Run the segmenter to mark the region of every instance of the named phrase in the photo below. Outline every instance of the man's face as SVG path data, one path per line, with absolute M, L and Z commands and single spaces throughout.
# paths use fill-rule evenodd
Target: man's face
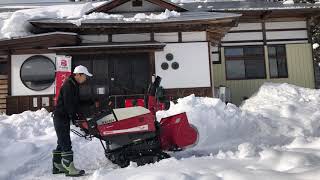
M 83 84 L 87 79 L 87 75 L 83 74 L 76 74 L 75 80 L 76 79 L 77 80 L 79 84 Z

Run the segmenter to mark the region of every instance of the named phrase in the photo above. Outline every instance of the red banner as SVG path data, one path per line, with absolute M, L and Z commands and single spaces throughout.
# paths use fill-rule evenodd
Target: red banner
M 69 56 L 56 56 L 56 67 L 55 90 L 55 105 L 57 102 L 60 90 L 64 82 L 71 74 L 71 57 Z

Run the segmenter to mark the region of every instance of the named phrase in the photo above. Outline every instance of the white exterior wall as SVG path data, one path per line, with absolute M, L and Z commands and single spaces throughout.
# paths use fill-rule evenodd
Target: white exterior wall
M 278 31 L 266 32 L 267 41 L 269 38 L 270 40 L 279 39 L 289 39 L 304 38 L 308 38 L 308 35 L 306 30 L 301 30 L 297 31 Z
M 262 24 L 260 23 L 239 23 L 237 27 L 235 27 L 231 28 L 231 31 L 246 30 L 262 30 Z
M 178 33 L 176 32 L 172 33 L 155 33 L 154 36 L 155 41 L 164 42 L 178 42 Z
M 80 36 L 82 43 L 108 43 L 108 35 L 82 35 Z
M 239 41 L 256 40 L 263 40 L 262 32 L 244 32 L 240 33 L 230 33 L 226 34 L 226 35 L 223 39 L 223 41 Z
M 118 34 L 112 35 L 112 41 L 115 42 L 138 42 L 149 41 L 151 40 L 150 33 L 144 33 L 142 34 Z
M 307 26 L 306 21 L 294 21 L 292 22 L 266 22 L 265 25 L 266 29 L 284 29 L 301 28 L 306 28 Z
M 306 21 L 292 21 L 290 22 L 265 22 L 266 32 L 266 36 L 267 44 L 284 44 L 303 43 L 308 43 L 308 38 L 307 25 Z M 222 41 L 222 46 L 231 46 L 254 45 L 263 45 L 263 40 L 262 23 L 239 23 L 237 27 L 232 28 L 230 32 L 226 34 Z M 247 31 L 251 31 L 253 30 L 256 32 L 244 32 Z M 233 31 L 244 31 L 242 32 L 231 32 Z M 271 39 L 273 41 L 267 41 Z M 260 40 L 262 42 L 256 42 Z
M 224 46 L 233 46 L 252 45 L 263 45 L 263 38 L 262 27 L 262 23 L 239 23 L 237 27 L 235 27 L 231 28 L 230 33 L 227 33 L 222 39 L 222 41 L 221 45 Z M 233 31 L 250 31 L 253 30 L 257 32 L 231 32 Z M 257 41 L 257 40 L 262 42 L 240 42 L 242 41 Z M 229 43 L 228 42 L 228 41 L 234 41 Z M 239 42 L 235 42 L 235 41 L 239 41 Z
M 23 84 L 20 78 L 20 69 L 25 60 L 32 56 L 36 55 L 40 55 L 38 54 L 29 54 L 25 55 L 12 55 L 11 58 L 11 95 L 14 96 L 36 95 L 41 95 L 54 94 L 54 83 L 48 88 L 44 90 L 40 91 L 35 91 L 28 88 Z M 40 54 L 47 57 L 52 60 L 53 63 L 55 63 L 55 58 L 56 54 Z
M 185 42 L 200 41 L 207 41 L 207 35 L 205 31 L 201 31 L 203 32 L 182 32 L 182 41 Z
M 166 45 L 163 51 L 155 52 L 155 66 L 156 75 L 162 77 L 161 83 L 163 87 L 168 89 L 173 88 L 180 88 L 203 87 L 211 87 L 210 78 L 210 66 L 208 50 L 208 42 L 195 42 L 193 43 L 171 43 Z M 169 65 L 169 69 L 165 70 L 161 69 L 161 64 L 166 61 Z M 176 70 L 172 69 L 171 66 L 172 62 L 179 62 L 179 68 Z M 166 53 L 172 53 L 174 57 L 171 61 L 166 60 Z

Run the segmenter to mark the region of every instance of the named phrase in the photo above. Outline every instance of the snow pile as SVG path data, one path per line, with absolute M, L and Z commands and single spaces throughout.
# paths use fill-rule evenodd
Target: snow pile
M 199 141 L 197 145 L 184 151 L 170 154 L 172 158 L 166 159 L 154 164 L 138 167 L 134 162 L 128 167 L 122 169 L 111 163 L 104 156 L 103 149 L 98 140 L 88 141 L 76 136 L 72 135 L 73 150 L 75 151 L 75 162 L 80 168 L 84 168 L 89 174 L 79 179 L 99 180 L 106 179 L 129 180 L 141 179 L 156 180 L 174 180 L 179 179 L 198 180 L 232 180 L 255 179 L 267 180 L 271 179 L 280 180 L 294 179 L 305 180 L 316 180 L 320 175 L 320 158 L 319 154 L 320 146 L 320 91 L 298 87 L 293 85 L 267 83 L 262 86 L 259 91 L 239 108 L 232 104 L 225 104 L 218 99 L 189 96 L 178 100 L 178 104 L 173 104 L 168 111 L 157 112 L 157 119 L 178 113 L 187 112 L 189 122 L 196 126 L 199 132 Z M 51 151 L 56 147 L 56 138 L 50 113 L 43 109 L 35 112 L 28 111 L 10 116 L 0 115 L 0 175 L 0 179 L 6 180 L 27 179 L 68 179 L 61 175 L 51 175 Z
M 130 22 L 134 21 L 138 21 L 151 19 L 156 20 L 162 20 L 167 19 L 171 17 L 179 17 L 180 15 L 181 14 L 175 11 L 171 11 L 167 9 L 166 8 L 165 12 L 163 12 L 159 14 L 155 14 L 151 13 L 150 15 L 147 15 L 143 13 L 139 13 L 134 16 L 135 17 L 129 18 L 125 18 L 122 20 Z
M 68 21 L 78 26 L 81 26 L 82 21 L 86 20 L 95 19 L 115 19 L 120 21 L 121 20 L 129 22 L 138 22 L 144 20 L 162 20 L 167 19 L 171 17 L 176 17 L 180 16 L 180 13 L 166 9 L 165 12 L 158 14 L 150 13 L 152 14 L 148 15 L 144 13 L 138 13 L 132 17 L 128 18 L 126 18 L 122 15 L 118 14 L 109 14 L 98 12 L 100 13 L 92 13 L 88 15 L 84 15 L 80 18 L 75 20 L 70 20 Z
M 265 84 L 254 97 L 251 98 L 240 108 L 230 103 L 226 105 L 218 99 L 196 97 L 192 95 L 178 100 L 178 104 L 173 105 L 168 111 L 163 111 L 158 113 L 158 117 L 164 117 L 176 114 L 181 112 L 186 111 L 190 122 L 198 128 L 200 135 L 199 144 L 191 150 L 203 151 L 208 153 L 223 149 L 235 149 L 239 144 L 246 143 L 259 144 L 259 146 L 282 145 L 290 142 L 295 138 L 301 136 L 316 136 L 320 135 L 319 126 L 320 128 L 320 92 L 316 90 L 306 89 L 287 84 Z
M 294 4 L 294 0 L 284 0 L 283 3 L 284 4 Z
M 0 180 L 13 179 L 34 179 L 34 177 L 39 177 L 45 174 L 50 174 L 51 170 L 51 151 L 56 147 L 56 137 L 51 116 L 51 114 L 44 109 L 42 109 L 35 112 L 27 111 L 20 114 L 15 114 L 10 116 L 0 115 L 0 174 Z M 86 166 L 89 169 L 96 169 L 102 166 L 106 166 L 107 161 L 103 154 L 103 149 L 102 149 L 99 141 L 95 140 L 89 142 L 72 134 L 73 149 L 76 153 L 83 152 L 90 152 L 90 154 L 85 153 L 81 156 L 76 157 L 75 161 L 82 163 L 80 167 Z M 110 162 L 109 166 L 114 167 Z M 39 178 L 43 180 L 48 178 Z M 31 170 L 33 173 L 29 174 Z
M 115 19 L 120 20 L 124 18 L 123 15 L 113 14 L 109 14 L 98 12 L 100 13 L 93 12 L 95 13 L 92 13 L 88 15 L 83 15 L 81 18 L 69 20 L 69 22 L 70 22 L 78 26 L 81 26 L 82 21 L 92 19 Z
M 319 46 L 319 44 L 318 43 L 314 43 L 313 45 L 313 49 L 317 49 Z
M 320 90 L 308 89 L 284 83 L 284 84 L 265 83 L 260 89 L 257 94 L 252 97 L 246 101 L 242 108 L 242 109 L 252 113 L 258 115 L 267 120 L 274 120 L 273 124 L 280 128 L 282 134 L 288 137 L 309 136 L 320 136 L 320 120 Z

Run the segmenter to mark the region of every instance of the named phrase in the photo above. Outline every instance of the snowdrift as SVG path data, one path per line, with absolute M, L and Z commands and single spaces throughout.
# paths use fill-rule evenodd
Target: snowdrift
M 212 98 L 196 97 L 192 95 L 178 100 L 178 104 L 173 104 L 168 111 L 157 112 L 157 119 L 177 113 L 186 112 L 190 122 L 198 128 L 200 137 L 196 146 L 184 152 L 172 154 L 173 158 L 167 159 L 154 164 L 138 167 L 133 163 L 127 168 L 121 169 L 111 163 L 105 158 L 99 140 L 87 141 L 76 136 L 72 136 L 73 148 L 76 154 L 75 161 L 78 166 L 87 170 L 90 174 L 79 179 L 125 179 L 129 180 L 138 179 L 159 180 L 166 179 L 170 180 L 177 179 L 221 179 L 225 180 L 260 179 L 313 179 L 320 175 L 320 146 L 319 131 L 320 121 L 320 91 L 303 88 L 288 84 L 281 84 L 265 83 L 254 96 L 250 98 L 239 108 L 232 104 L 225 104 L 218 99 Z M 51 175 L 51 152 L 55 147 L 56 139 L 51 116 L 44 108 L 35 112 L 28 111 L 10 116 L 0 114 L 0 174 L 0 179 L 54 179 L 58 177 L 64 179 L 64 175 Z
M 283 84 L 265 83 L 254 96 L 249 99 L 239 108 L 232 104 L 225 104 L 218 99 L 197 97 L 193 95 L 178 100 L 178 104 L 172 104 L 171 108 L 167 111 L 158 112 L 158 119 L 181 112 L 186 111 L 190 122 L 198 128 L 200 133 L 200 137 L 199 144 L 192 150 L 201 151 L 206 151 L 210 153 L 223 149 L 235 149 L 239 144 L 247 142 L 254 144 L 259 144 L 259 146 L 282 145 L 291 142 L 294 138 L 302 136 L 319 136 L 320 118 L 320 91 L 298 87 L 293 85 Z

